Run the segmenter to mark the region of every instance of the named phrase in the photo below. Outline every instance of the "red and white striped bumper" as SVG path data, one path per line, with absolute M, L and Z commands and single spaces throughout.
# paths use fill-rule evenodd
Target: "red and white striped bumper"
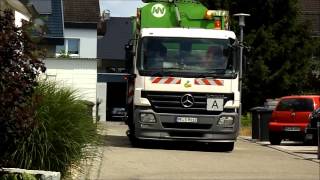
M 224 86 L 224 81 L 222 80 L 213 79 L 201 78 L 197 78 L 196 80 L 195 78 L 194 84 L 197 85 L 211 85 L 220 86 Z
M 169 77 L 152 77 L 151 80 L 153 84 L 181 84 L 181 78 Z

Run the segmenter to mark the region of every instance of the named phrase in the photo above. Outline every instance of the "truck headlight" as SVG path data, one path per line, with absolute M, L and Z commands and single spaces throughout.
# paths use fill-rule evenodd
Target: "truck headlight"
M 140 116 L 140 121 L 143 123 L 155 123 L 156 121 L 154 114 L 148 113 L 141 113 Z
M 234 117 L 232 116 L 221 116 L 218 121 L 217 125 L 222 126 L 230 126 L 234 124 Z

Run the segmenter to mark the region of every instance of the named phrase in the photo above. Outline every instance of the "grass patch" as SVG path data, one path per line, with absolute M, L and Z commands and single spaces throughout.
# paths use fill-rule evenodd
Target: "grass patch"
M 239 134 L 242 136 L 252 136 L 252 118 L 250 113 L 246 113 L 248 114 L 242 115 L 241 120 L 241 128 Z
M 17 140 L 16 145 L 16 150 L 11 156 L 17 167 L 27 169 L 37 169 L 61 172 L 64 176 L 70 167 L 91 155 L 89 151 L 84 151 L 88 145 L 97 142 L 96 124 L 93 123 L 92 115 L 89 113 L 88 108 L 84 102 L 79 100 L 80 98 L 77 96 L 75 91 L 69 88 L 59 87 L 54 83 L 50 82 L 41 82 L 34 93 L 32 103 L 35 108 L 36 113 L 35 117 L 37 124 L 37 128 L 34 128 L 30 136 Z

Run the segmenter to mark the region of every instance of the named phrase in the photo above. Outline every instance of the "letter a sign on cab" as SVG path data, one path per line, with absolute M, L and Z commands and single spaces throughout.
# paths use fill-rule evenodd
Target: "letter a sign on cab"
M 164 5 L 160 4 L 156 4 L 152 6 L 151 11 L 152 15 L 155 17 L 160 18 L 164 16 L 166 12 L 166 9 Z

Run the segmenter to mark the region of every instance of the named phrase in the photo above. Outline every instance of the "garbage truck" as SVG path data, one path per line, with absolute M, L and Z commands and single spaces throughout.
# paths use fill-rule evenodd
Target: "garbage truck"
M 229 30 L 230 19 L 228 11 L 222 10 L 209 10 L 200 2 L 193 0 L 143 0 L 146 4 L 142 7 L 137 9 L 137 13 L 134 22 L 134 36 L 125 47 L 126 51 L 127 65 L 129 71 L 127 93 L 127 121 L 128 127 L 127 135 L 133 145 L 141 144 L 145 141 L 155 140 L 164 141 L 191 141 L 217 144 L 227 151 L 232 151 L 239 132 L 240 97 L 239 72 L 239 47 L 235 33 Z

